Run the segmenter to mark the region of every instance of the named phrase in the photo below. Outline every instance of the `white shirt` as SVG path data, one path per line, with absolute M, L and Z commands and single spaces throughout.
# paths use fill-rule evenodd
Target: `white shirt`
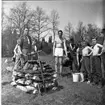
M 88 46 L 86 46 L 82 51 L 82 55 L 85 56 L 89 56 L 90 54 L 91 52 L 92 54 L 92 48 Z
M 59 37 L 55 37 L 55 43 L 57 48 L 62 48 L 63 40 L 62 41 Z
M 17 44 L 14 49 L 14 53 L 15 55 L 19 55 L 22 54 L 21 49 L 21 47 Z
M 96 44 L 93 48 L 93 56 L 95 56 L 99 54 L 99 50 L 102 50 L 99 48 L 103 48 L 103 45 L 99 44 Z

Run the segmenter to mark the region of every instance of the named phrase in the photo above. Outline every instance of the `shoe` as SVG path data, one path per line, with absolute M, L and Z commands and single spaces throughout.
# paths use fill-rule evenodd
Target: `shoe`
M 90 84 L 90 81 L 87 81 L 87 84 Z
M 101 85 L 96 86 L 100 89 L 101 87 L 102 89 L 102 85 Z
M 53 87 L 52 90 L 57 90 L 57 87 Z
M 91 83 L 92 86 L 93 84 L 93 86 L 97 84 L 93 83 L 95 82 Z

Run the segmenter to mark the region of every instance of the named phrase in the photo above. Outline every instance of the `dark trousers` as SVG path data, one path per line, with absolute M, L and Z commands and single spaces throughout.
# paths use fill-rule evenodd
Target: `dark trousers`
M 101 62 L 101 57 L 99 56 L 93 56 L 92 59 L 92 78 L 94 83 L 98 84 L 102 82 L 102 75 Z
M 103 78 L 105 78 L 105 51 L 101 56 L 102 68 Z
M 79 54 L 78 56 L 79 60 L 78 71 L 80 72 L 81 67 L 81 63 L 82 55 Z
M 86 56 L 84 56 L 82 61 L 81 64 L 81 72 L 83 72 L 85 79 L 91 80 L 91 75 L 90 62 L 90 57 Z

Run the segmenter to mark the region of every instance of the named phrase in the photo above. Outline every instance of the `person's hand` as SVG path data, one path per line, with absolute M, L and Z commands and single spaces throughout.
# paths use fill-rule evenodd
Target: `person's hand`
M 82 62 L 83 58 L 79 61 Z
M 55 50 L 53 50 L 53 57 L 55 53 Z
M 68 57 L 68 54 L 66 50 L 65 52 L 65 56 Z
M 80 65 L 79 62 L 77 62 L 78 66 Z
M 31 52 L 31 54 L 34 54 L 34 52 Z

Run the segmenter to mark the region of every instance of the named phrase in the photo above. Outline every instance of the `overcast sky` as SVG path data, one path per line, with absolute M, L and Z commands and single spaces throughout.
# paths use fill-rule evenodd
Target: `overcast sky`
M 68 22 L 71 22 L 73 25 L 73 27 L 76 27 L 79 21 L 83 21 L 85 25 L 86 24 L 89 23 L 93 23 L 97 24 L 98 27 L 102 28 L 103 17 L 102 4 L 102 0 L 67 0 L 63 1 L 57 0 L 59 1 L 55 0 L 56 1 L 51 0 L 53 1 L 27 1 L 27 5 L 28 4 L 30 8 L 34 9 L 38 6 L 43 8 L 46 12 L 48 14 L 54 9 L 58 11 L 60 18 L 60 23 L 59 27 L 60 29 L 64 29 L 65 25 L 67 25 Z M 20 1 L 3 1 L 3 6 L 6 13 L 6 14 L 10 14 L 9 13 L 10 8 L 12 8 L 16 5 L 20 3 Z

